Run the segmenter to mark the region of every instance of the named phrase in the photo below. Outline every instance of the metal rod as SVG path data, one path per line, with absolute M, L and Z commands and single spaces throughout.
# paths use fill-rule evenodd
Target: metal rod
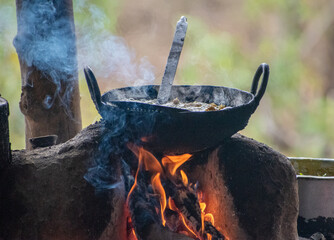
M 163 104 L 167 102 L 169 99 L 171 92 L 171 90 L 173 83 L 180 56 L 183 46 L 185 38 L 188 25 L 186 17 L 182 16 L 178 22 L 177 21 L 176 29 L 173 41 L 170 52 L 168 58 L 164 74 L 157 98 L 159 104 Z

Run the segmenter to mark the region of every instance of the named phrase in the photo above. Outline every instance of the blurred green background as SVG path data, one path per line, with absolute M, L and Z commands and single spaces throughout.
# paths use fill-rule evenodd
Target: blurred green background
M 152 0 L 118 0 L 108 1 L 74 0 L 75 21 L 78 29 L 88 22 L 95 23 L 111 34 L 122 37 L 129 48 L 136 53 L 135 59 L 139 61 L 144 56 L 154 67 L 155 83 L 160 84 L 172 40 L 176 22 L 183 15 L 188 18 L 189 27 L 176 78 L 176 84 L 198 84 L 221 85 L 249 91 L 253 75 L 259 64 L 265 62 L 270 65 L 271 73 L 266 93 L 256 113 L 252 116 L 248 126 L 242 133 L 264 143 L 289 156 L 334 157 L 334 132 L 332 127 L 334 120 L 334 1 L 261 0 L 180 0 L 176 1 Z M 0 0 L 0 93 L 10 103 L 10 135 L 13 149 L 24 149 L 24 118 L 18 107 L 21 85 L 19 64 L 12 41 L 16 33 L 16 24 L 15 1 Z M 81 104 L 83 128 L 100 118 L 94 108 L 79 66 L 80 78 Z M 102 92 L 128 84 L 116 80 L 112 76 L 99 80 Z M 97 18 L 94 12 L 101 14 Z

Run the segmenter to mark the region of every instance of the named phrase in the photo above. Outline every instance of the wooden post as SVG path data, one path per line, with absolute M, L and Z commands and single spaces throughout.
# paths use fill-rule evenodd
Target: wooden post
M 9 109 L 8 102 L 3 98 L 2 98 L 0 94 L 0 171 L 6 168 L 9 164 L 11 160 L 11 152 L 9 138 L 9 128 L 8 123 Z
M 49 1 L 31 0 L 16 0 L 18 30 L 17 35 L 14 40 L 14 45 L 18 54 L 21 69 L 22 91 L 20 103 L 21 112 L 25 115 L 26 137 L 26 149 L 32 149 L 29 140 L 30 138 L 48 135 L 58 135 L 57 143 L 62 143 L 75 136 L 81 129 L 80 97 L 79 94 L 76 52 L 75 35 L 72 0 L 53 0 Z

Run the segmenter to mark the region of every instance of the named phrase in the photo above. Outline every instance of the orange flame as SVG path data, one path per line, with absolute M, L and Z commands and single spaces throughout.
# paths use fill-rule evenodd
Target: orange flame
M 138 166 L 137 171 L 135 177 L 135 181 L 129 192 L 128 196 L 127 197 L 127 203 L 128 205 L 129 198 L 135 188 L 137 184 L 137 179 L 139 170 L 140 170 L 144 167 L 145 170 L 150 172 L 153 173 L 163 173 L 163 171 L 162 167 L 157 159 L 150 152 L 146 151 L 143 147 L 139 147 L 133 144 L 128 143 L 128 148 L 137 156 L 138 160 Z
M 162 164 L 169 172 L 172 176 L 174 176 L 177 169 L 193 155 L 189 154 L 182 154 L 184 155 L 172 156 L 167 156 L 162 159 Z
M 206 207 L 206 204 L 203 202 L 198 203 L 200 204 L 200 208 L 202 212 L 204 212 Z
M 206 203 L 203 202 L 203 194 L 202 192 L 198 192 L 198 196 L 201 212 L 202 220 L 201 218 L 202 228 L 202 232 L 204 233 L 205 226 L 204 225 L 204 221 L 206 221 L 211 222 L 211 223 L 214 227 L 214 219 L 213 214 L 205 212 L 206 207 Z M 212 239 L 212 235 L 208 234 L 207 235 L 207 239 L 210 240 Z
M 180 217 L 183 224 L 189 232 L 195 236 L 197 236 L 194 231 L 190 228 L 186 222 L 185 218 L 181 212 L 175 205 L 174 201 L 169 197 L 168 202 L 168 208 L 179 213 L 179 217 Z
M 188 186 L 188 178 L 186 174 L 185 174 L 183 170 L 181 170 L 180 173 L 181 173 L 182 181 L 185 186 Z
M 135 181 L 132 187 L 129 192 L 127 199 L 127 203 L 128 205 L 129 198 L 137 185 L 137 179 L 139 171 L 142 170 L 148 171 L 152 174 L 151 181 L 152 186 L 154 193 L 160 196 L 160 208 L 161 218 L 163 226 L 166 226 L 165 211 L 167 207 L 172 210 L 178 213 L 180 219 L 182 223 L 189 233 L 202 239 L 202 238 L 195 233 L 188 225 L 185 217 L 181 212 L 175 205 L 174 201 L 169 197 L 167 202 L 166 199 L 166 193 L 162 185 L 161 181 L 161 177 L 169 177 L 163 174 L 169 173 L 169 176 L 175 176 L 177 169 L 193 155 L 189 154 L 185 154 L 177 156 L 166 156 L 162 158 L 162 166 L 160 163 L 154 156 L 154 155 L 147 151 L 142 147 L 137 146 L 132 144 L 128 144 L 129 149 L 137 156 L 138 160 L 138 166 L 137 171 L 135 177 Z M 204 232 L 204 221 L 209 221 L 214 226 L 214 218 L 212 213 L 205 213 L 206 205 L 203 201 L 203 194 L 200 192 L 198 192 L 198 196 L 201 212 L 202 235 Z M 186 174 L 183 170 L 180 170 L 181 179 L 183 184 L 187 187 L 189 183 L 188 178 Z M 137 238 L 134 229 L 132 229 L 131 235 L 130 239 L 137 240 Z M 210 234 L 206 234 L 208 240 L 212 240 L 212 236 Z
M 142 147 L 138 147 L 134 145 L 128 145 L 131 151 L 137 156 L 139 161 L 138 166 L 138 168 L 140 168 L 144 167 L 145 170 L 150 172 L 153 173 L 162 173 L 163 171 L 162 167 L 158 160 L 154 157 L 154 155 L 146 150 Z
M 205 219 L 204 214 L 206 213 L 204 213 L 206 206 L 207 205 L 203 202 L 200 202 L 199 205 L 200 205 L 201 213 L 201 228 L 203 234 L 204 232 L 205 228 L 204 221 Z M 199 196 L 198 199 L 200 199 Z
M 152 184 L 153 190 L 155 193 L 160 195 L 160 201 L 161 213 L 162 223 L 164 227 L 166 222 L 164 215 L 164 214 L 166 207 L 167 203 L 166 202 L 166 194 L 164 189 L 161 183 L 160 177 L 160 173 L 157 173 L 154 177 L 152 181 Z
M 211 223 L 214 227 L 214 219 L 213 214 L 209 213 L 206 213 L 204 216 L 205 221 L 211 222 Z
M 135 231 L 132 224 L 132 220 L 130 216 L 129 216 L 127 220 L 128 220 L 128 226 L 130 225 L 132 227 L 129 234 L 128 233 L 128 238 L 126 239 L 131 240 L 138 240 L 137 236 L 136 235 Z
M 137 235 L 136 237 L 135 231 L 133 228 L 132 230 L 129 237 L 130 240 L 138 240 Z
M 182 222 L 189 232 L 193 234 L 195 236 L 197 236 L 194 232 L 188 225 L 185 220 L 185 217 L 181 214 L 180 214 L 182 221 Z
M 168 199 L 168 208 L 174 211 L 177 211 L 177 209 L 172 199 L 171 198 L 170 196 Z
M 207 238 L 208 240 L 212 240 L 212 235 L 211 234 L 207 234 Z

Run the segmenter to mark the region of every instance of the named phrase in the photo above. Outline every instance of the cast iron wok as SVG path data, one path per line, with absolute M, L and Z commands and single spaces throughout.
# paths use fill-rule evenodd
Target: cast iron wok
M 112 90 L 105 93 L 101 96 L 99 88 L 95 76 L 89 67 L 85 68 L 84 72 L 93 102 L 103 119 L 110 123 L 110 128 L 113 128 L 113 122 L 123 120 L 122 128 L 126 128 L 131 131 L 145 148 L 149 150 L 166 154 L 179 154 L 196 152 L 215 145 L 239 131 L 245 128 L 251 115 L 253 114 L 265 92 L 269 76 L 269 66 L 263 62 L 258 68 L 253 79 L 250 93 L 245 91 L 232 88 L 216 86 L 194 86 L 185 85 L 173 86 L 170 99 L 178 98 L 182 102 L 191 102 L 195 101 L 220 104 L 228 106 L 220 111 L 196 112 L 157 105 L 135 102 L 128 100 L 156 99 L 159 91 L 159 85 L 151 85 L 121 88 Z M 263 73 L 261 86 L 257 92 L 258 82 Z M 121 124 L 117 124 L 118 129 Z

